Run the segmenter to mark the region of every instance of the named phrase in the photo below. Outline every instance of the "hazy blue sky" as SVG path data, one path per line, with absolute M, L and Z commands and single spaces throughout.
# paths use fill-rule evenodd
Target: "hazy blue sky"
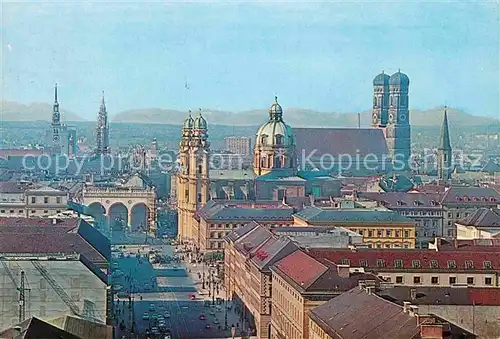
M 37 101 L 52 102 L 54 81 L 60 84 L 60 104 L 86 118 L 94 118 L 98 111 L 101 90 L 105 90 L 108 110 L 112 114 L 120 110 L 151 107 L 185 109 L 198 107 L 236 111 L 270 106 L 276 93 L 284 107 L 299 107 L 324 111 L 353 112 L 370 109 L 372 101 L 372 78 L 382 70 L 392 73 L 400 69 L 411 77 L 410 107 L 420 109 L 431 108 L 446 104 L 478 115 L 499 116 L 499 88 L 499 5 L 494 1 L 469 4 L 458 2 L 393 2 L 321 3 L 305 4 L 286 2 L 230 3 L 102 2 L 9 3 L 4 1 L 2 8 L 2 40 L 3 99 L 27 103 Z

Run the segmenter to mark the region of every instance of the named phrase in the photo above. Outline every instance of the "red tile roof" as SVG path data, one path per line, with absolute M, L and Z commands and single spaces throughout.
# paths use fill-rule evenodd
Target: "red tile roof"
M 291 254 L 279 261 L 275 266 L 277 268 L 295 283 L 305 289 L 306 289 L 320 277 L 324 273 L 328 270 L 328 267 L 324 265 L 299 249 Z
M 92 244 L 90 242 L 101 241 L 91 232 L 85 231 L 79 232 L 80 223 L 80 219 L 65 219 L 61 224 L 55 225 L 48 223 L 46 219 L 12 218 L 0 218 L 0 253 L 21 254 L 26 254 L 24 253 L 45 255 L 50 254 L 81 254 L 94 263 L 100 264 L 107 261 L 105 248 L 100 243 Z M 5 219 L 20 220 L 25 222 L 12 223 Z M 97 248 L 101 248 L 102 254 Z M 88 223 L 86 226 L 91 227 Z M 82 235 L 84 232 L 87 236 Z
M 445 251 L 408 249 L 358 249 L 354 251 L 347 249 L 311 249 L 307 252 L 314 258 L 326 259 L 338 264 L 345 263 L 346 259 L 351 267 L 364 267 L 376 270 L 409 270 L 413 269 L 422 270 L 434 270 L 438 271 L 447 270 L 460 271 L 483 270 L 487 271 L 500 270 L 500 255 L 494 252 L 451 251 L 450 249 Z

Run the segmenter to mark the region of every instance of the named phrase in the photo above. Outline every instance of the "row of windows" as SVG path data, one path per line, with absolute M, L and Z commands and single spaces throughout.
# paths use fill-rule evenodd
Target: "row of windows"
M 393 268 L 405 268 L 404 263 L 402 259 L 395 259 L 393 263 Z M 476 264 L 471 260 L 467 260 L 464 264 L 464 269 L 474 269 Z M 456 269 L 457 265 L 455 260 L 447 260 L 447 268 L 452 269 Z M 436 260 L 429 260 L 429 268 L 440 268 L 439 262 Z M 422 264 L 420 260 L 412 260 L 412 264 L 411 268 L 422 268 Z M 387 267 L 385 259 L 377 259 L 377 267 L 381 268 L 383 267 Z M 492 265 L 491 261 L 483 261 L 482 269 L 492 269 Z M 368 267 L 368 263 L 366 259 L 362 259 L 358 262 L 360 267 Z M 343 265 L 350 265 L 350 259 L 342 259 L 340 263 Z
M 379 242 L 375 243 L 366 243 L 367 247 L 370 248 L 410 248 L 410 244 L 406 243 L 400 244 L 402 243 L 385 243 L 383 244 Z
M 413 284 L 422 284 L 423 280 L 421 276 L 413 276 Z M 431 284 L 435 285 L 439 285 L 440 283 L 440 278 L 436 276 L 432 276 L 434 277 L 431 277 Z M 493 285 L 493 279 L 490 277 L 485 277 L 484 280 L 484 285 L 488 285 L 489 286 Z M 457 283 L 457 277 L 450 276 L 449 278 L 448 276 L 448 282 L 451 286 Z M 404 277 L 402 276 L 396 276 L 395 283 L 398 284 L 404 284 Z M 467 285 L 474 285 L 475 283 L 475 278 L 473 277 L 467 277 Z M 387 282 L 391 282 L 391 278 L 389 277 L 384 278 Z
M 410 230 L 404 230 L 404 233 L 399 230 L 385 229 L 387 230 L 368 229 L 370 230 L 362 229 L 350 229 L 354 232 L 358 232 L 361 235 L 369 237 L 390 237 L 401 238 L 401 235 L 404 235 L 404 238 L 409 238 L 411 234 Z
M 43 202 L 44 204 L 48 204 L 49 202 L 49 197 L 43 197 Z M 60 197 L 56 197 L 56 203 L 58 204 L 62 203 L 62 198 Z M 37 198 L 35 197 L 31 197 L 31 203 L 34 204 L 37 202 Z
M 441 212 L 439 211 L 400 211 L 399 213 L 400 215 L 409 216 L 419 216 L 417 215 L 424 216 L 441 216 Z
M 14 210 L 9 210 L 9 213 L 12 214 L 16 213 L 16 211 Z M 18 210 L 18 214 L 24 214 L 24 211 L 22 210 Z M 38 211 L 36 210 L 30 210 L 31 214 L 34 214 Z M 1 215 L 6 213 L 6 210 L 0 210 Z M 43 212 L 44 214 L 48 214 L 49 212 L 48 210 L 44 210 Z M 61 210 L 57 210 L 56 213 L 61 213 Z

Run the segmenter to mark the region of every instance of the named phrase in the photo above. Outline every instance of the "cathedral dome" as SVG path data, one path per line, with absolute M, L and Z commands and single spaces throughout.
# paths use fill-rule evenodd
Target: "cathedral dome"
M 194 129 L 199 130 L 206 130 L 207 128 L 207 123 L 205 119 L 203 117 L 200 110 L 200 112 L 198 116 L 194 121 Z
M 408 86 L 410 81 L 409 82 L 409 78 L 406 74 L 402 73 L 398 70 L 398 72 L 393 74 L 390 78 L 389 83 L 391 85 Z
M 194 125 L 194 120 L 191 115 L 191 113 L 188 118 L 185 120 L 184 125 L 184 129 L 193 129 Z
M 389 80 L 391 77 L 387 74 L 385 74 L 382 70 L 382 73 L 378 74 L 373 80 L 373 85 L 376 86 L 380 86 L 389 84 Z
M 275 146 L 284 147 L 295 146 L 295 135 L 292 128 L 283 121 L 282 116 L 283 111 L 276 98 L 275 99 L 275 103 L 272 104 L 269 110 L 269 121 L 264 124 L 258 129 L 255 142 L 256 146 Z

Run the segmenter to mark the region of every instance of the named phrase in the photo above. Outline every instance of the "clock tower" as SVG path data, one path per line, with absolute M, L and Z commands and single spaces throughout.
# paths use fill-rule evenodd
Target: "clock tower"
M 407 170 L 409 166 L 411 158 L 411 129 L 409 119 L 409 79 L 407 75 L 399 71 L 390 77 L 389 82 L 389 99 L 388 118 L 386 130 L 386 139 L 389 152 L 393 162 L 393 168 L 396 170 Z

